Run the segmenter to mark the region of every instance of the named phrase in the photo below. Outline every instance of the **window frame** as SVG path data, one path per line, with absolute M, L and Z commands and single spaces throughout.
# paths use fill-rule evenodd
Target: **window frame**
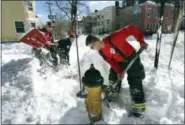
M 25 22 L 20 20 L 15 20 L 17 21 L 14 21 L 15 32 L 18 33 L 25 33 Z M 16 22 L 20 22 L 23 23 L 23 32 L 17 32 Z M 18 28 L 20 28 L 19 26 Z
M 146 23 L 146 31 L 149 31 L 150 29 L 150 23 Z
M 147 18 L 152 17 L 152 9 L 151 8 L 147 8 L 146 12 Z M 150 14 L 149 12 L 150 10 Z
M 152 30 L 155 31 L 156 29 L 156 25 L 155 27 L 156 23 L 153 23 Z
M 33 11 L 33 3 L 30 1 L 26 1 L 28 11 Z M 29 4 L 30 4 L 30 5 L 29 6 Z M 31 9 L 30 10 L 30 8 L 31 8 Z
M 32 28 L 36 28 L 36 23 L 34 22 L 30 22 L 31 29 Z M 34 27 L 32 27 L 32 24 L 34 24 Z

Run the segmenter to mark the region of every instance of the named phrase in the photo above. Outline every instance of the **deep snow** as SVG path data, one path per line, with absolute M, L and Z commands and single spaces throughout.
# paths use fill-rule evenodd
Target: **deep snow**
M 2 64 L 1 68 L 2 72 L 2 123 L 27 124 L 34 124 L 38 123 L 43 124 L 82 124 L 89 123 L 86 110 L 85 111 L 84 99 L 80 99 L 76 97 L 76 94 L 79 90 L 79 82 L 78 78 L 66 78 L 65 75 L 73 74 L 77 74 L 77 60 L 75 43 L 73 43 L 70 53 L 70 60 L 71 66 L 55 73 L 51 70 L 48 70 L 46 74 L 47 79 L 43 79 L 36 70 L 40 68 L 38 60 L 31 55 L 31 47 L 28 46 L 22 43 L 17 43 L 15 44 L 6 44 L 2 45 Z M 152 123 L 165 124 L 169 123 L 172 124 L 184 124 L 184 42 L 183 33 L 181 32 L 178 39 L 173 58 L 170 73 L 168 70 L 169 54 L 170 56 L 173 34 L 163 35 L 160 58 L 159 61 L 159 69 L 156 71 L 153 67 L 155 53 L 156 39 L 156 35 L 152 36 L 152 40 L 146 40 L 150 47 L 140 55 L 146 71 L 146 77 L 143 81 L 147 106 L 145 117 L 141 122 L 148 124 Z M 131 124 L 135 122 L 132 119 L 127 117 L 127 113 L 125 109 L 125 105 L 130 100 L 127 81 L 125 76 L 122 85 L 121 97 L 120 98 L 119 103 L 111 103 L 109 110 L 103 102 L 103 115 L 105 123 L 114 124 Z M 81 35 L 78 39 L 80 61 L 81 73 L 82 76 L 89 67 L 92 62 L 93 62 L 95 66 L 101 73 L 105 80 L 104 84 L 108 84 L 109 67 L 96 51 L 91 50 L 85 46 L 85 40 L 86 36 Z

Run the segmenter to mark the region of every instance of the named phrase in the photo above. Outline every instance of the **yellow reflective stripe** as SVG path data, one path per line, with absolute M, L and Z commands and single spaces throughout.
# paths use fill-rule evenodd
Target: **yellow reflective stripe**
M 145 108 L 146 106 L 147 105 L 143 103 L 139 103 L 135 104 L 136 103 L 132 104 L 132 107 L 137 108 Z
M 145 106 L 139 106 L 141 107 L 132 106 L 132 108 L 142 109 L 147 107 Z
M 116 93 L 112 93 L 111 96 L 118 96 L 120 94 Z

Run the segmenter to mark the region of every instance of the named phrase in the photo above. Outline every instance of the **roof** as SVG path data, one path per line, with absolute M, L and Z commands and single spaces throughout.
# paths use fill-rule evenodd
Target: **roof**
M 101 13 L 106 10 L 109 9 L 113 8 L 114 7 L 116 6 L 108 6 L 104 8 L 100 10 L 99 10 L 96 12 L 94 12 L 90 13 L 90 16 L 95 15 L 99 13 Z
M 160 4 L 158 4 L 152 1 L 147 1 L 141 4 L 139 4 L 139 6 L 148 5 L 160 6 Z M 174 7 L 174 5 L 169 3 L 166 3 L 165 6 L 169 6 Z
M 151 1 L 147 1 L 141 4 L 139 4 L 139 6 L 148 5 L 160 6 L 159 5 L 159 4 L 154 3 L 156 2 Z

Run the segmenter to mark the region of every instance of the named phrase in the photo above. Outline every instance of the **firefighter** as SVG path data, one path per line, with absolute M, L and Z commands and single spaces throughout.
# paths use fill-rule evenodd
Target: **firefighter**
M 70 62 L 69 58 L 69 54 L 71 46 L 74 41 L 74 37 L 75 39 L 74 35 L 70 35 L 68 38 L 62 39 L 59 41 L 58 40 L 58 44 L 57 48 L 60 59 L 60 61 L 63 65 L 64 64 L 70 65 L 69 60 Z
M 135 49 L 129 44 L 128 40 L 129 38 L 133 38 L 137 41 L 139 42 L 142 47 L 142 48 L 146 49 L 148 45 L 144 40 L 143 34 L 142 33 L 136 26 L 132 25 L 129 25 L 117 31 L 113 32 L 108 36 L 107 36 L 101 40 L 97 37 L 93 35 L 88 35 L 86 39 L 86 45 L 90 47 L 91 49 L 99 51 L 99 53 L 104 59 L 111 67 L 110 69 L 109 80 L 109 86 L 113 85 L 116 81 L 118 78 L 123 79 L 125 74 L 123 72 L 124 70 L 135 55 L 136 53 Z M 146 107 L 143 86 L 142 82 L 145 77 L 145 72 L 144 67 L 141 61 L 140 56 L 133 64 L 127 72 L 128 75 L 127 80 L 128 80 L 129 88 L 132 100 L 131 108 L 131 112 L 133 116 L 140 117 L 144 112 Z M 113 101 L 119 96 L 119 92 L 121 87 L 121 80 L 120 83 L 113 89 L 112 89 L 108 98 Z
M 41 29 L 39 29 L 42 33 L 43 31 L 45 38 L 46 36 L 47 42 L 47 43 L 43 48 L 47 49 L 51 55 L 52 61 L 52 66 L 55 66 L 53 67 L 57 66 L 58 62 L 58 60 L 56 54 L 57 54 L 55 49 L 54 40 L 52 34 L 53 29 L 54 27 L 52 23 L 51 22 L 47 22 L 45 26 Z M 42 51 L 41 48 L 37 49 L 38 48 L 33 48 L 33 52 L 35 53 L 35 57 L 39 59 L 41 67 L 42 65 L 43 67 L 43 65 L 46 61 L 47 57 L 44 56 Z

